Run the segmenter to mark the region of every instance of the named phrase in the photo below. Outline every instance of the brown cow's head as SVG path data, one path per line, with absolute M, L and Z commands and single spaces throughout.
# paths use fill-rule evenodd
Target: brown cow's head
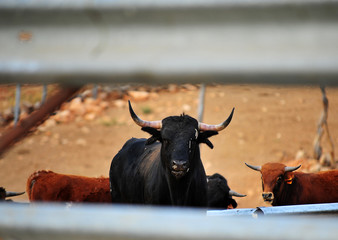
M 283 192 L 284 188 L 293 183 L 294 176 L 293 171 L 294 171 L 301 167 L 301 165 L 294 167 L 288 167 L 281 163 L 267 163 L 262 166 L 253 166 L 249 164 L 245 163 L 248 167 L 254 170 L 261 172 L 262 178 L 262 185 L 263 191 L 262 196 L 264 200 L 274 205 L 276 196 L 280 196 Z

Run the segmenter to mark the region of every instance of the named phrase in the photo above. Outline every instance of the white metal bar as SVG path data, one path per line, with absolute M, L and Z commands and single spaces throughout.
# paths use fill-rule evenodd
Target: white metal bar
M 144 207 L 136 206 L 106 205 L 74 205 L 68 208 L 64 205 L 42 204 L 27 205 L 0 203 L 0 237 L 5 240 L 10 239 L 66 239 L 187 239 L 267 239 L 271 240 L 280 239 L 304 239 L 308 240 L 315 239 L 336 239 L 338 232 L 337 226 L 338 222 L 338 217 L 323 216 L 319 219 L 311 216 L 300 217 L 281 216 L 277 217 L 267 217 L 255 219 L 250 217 L 216 217 L 206 216 L 205 211 L 193 209 L 177 208 Z
M 197 112 L 198 120 L 199 122 L 203 122 L 204 107 L 205 103 L 205 96 L 206 86 L 205 84 L 201 84 L 199 98 L 198 113 Z
M 334 214 L 338 215 L 338 203 L 326 203 L 324 204 L 316 204 L 294 205 L 287 206 L 265 207 L 261 207 L 246 209 L 242 209 L 220 210 L 212 210 L 208 211 L 208 216 L 225 216 L 223 217 L 230 216 L 250 216 L 254 217 L 263 216 L 292 215 L 301 215 L 305 214 L 307 215 L 314 214 L 319 215 Z
M 187 0 L 161 1 L 150 0 L 146 1 L 95 1 L 77 0 L 73 1 L 57 0 L 46 1 L 38 0 L 1 0 L 0 5 L 0 83 L 16 82 L 45 83 L 55 82 L 83 84 L 89 82 L 119 82 L 123 81 L 149 83 L 188 82 L 198 83 L 211 81 L 216 82 L 283 83 L 315 83 L 338 84 L 338 0 L 332 0 L 276 0 L 272 1 L 262 0 L 238 0 L 191 1 Z

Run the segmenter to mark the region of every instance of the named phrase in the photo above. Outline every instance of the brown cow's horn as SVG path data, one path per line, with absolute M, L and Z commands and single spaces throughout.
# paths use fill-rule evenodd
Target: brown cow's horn
M 300 165 L 299 165 L 295 167 L 285 167 L 284 171 L 285 169 L 285 172 L 291 172 L 296 170 L 300 168 L 302 166 Z
M 150 127 L 158 129 L 161 129 L 162 125 L 162 122 L 160 121 L 145 121 L 139 118 L 135 113 L 132 108 L 130 101 L 128 99 L 129 107 L 129 111 L 132 118 L 136 124 L 142 127 Z
M 229 124 L 231 122 L 234 111 L 234 107 L 232 110 L 232 111 L 227 120 L 226 119 L 223 123 L 216 125 L 211 125 L 199 122 L 198 125 L 198 129 L 201 131 L 220 131 L 226 128 Z
M 246 197 L 246 195 L 240 194 L 232 190 L 229 190 L 229 196 L 242 197 Z
M 26 192 L 6 192 L 6 197 L 10 197 L 17 196 L 24 194 Z
M 255 166 L 245 163 L 248 167 L 252 169 L 257 171 L 261 171 L 261 166 Z

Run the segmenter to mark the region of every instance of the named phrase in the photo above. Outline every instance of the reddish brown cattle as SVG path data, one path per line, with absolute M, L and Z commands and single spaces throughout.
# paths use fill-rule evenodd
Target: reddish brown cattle
M 253 170 L 261 171 L 263 191 L 262 196 L 265 201 L 269 202 L 274 206 L 289 205 L 304 204 L 325 203 L 338 202 L 338 170 L 326 171 L 314 173 L 293 172 L 302 166 L 292 167 L 288 167 L 280 163 L 267 163 L 262 166 L 254 166 L 244 163 Z
M 80 176 L 60 174 L 45 170 L 41 171 L 38 171 L 32 174 L 28 179 L 26 188 L 30 201 L 34 201 L 79 202 L 106 203 L 112 203 L 111 198 L 109 182 L 109 178 L 93 178 Z

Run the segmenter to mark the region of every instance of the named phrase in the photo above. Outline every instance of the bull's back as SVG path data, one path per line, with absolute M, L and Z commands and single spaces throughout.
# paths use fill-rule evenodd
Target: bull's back
M 338 202 L 338 170 L 331 170 L 333 171 L 318 172 L 316 178 L 312 179 L 311 180 L 312 183 L 314 187 L 312 193 L 316 198 L 318 203 L 323 203 Z
M 300 183 L 303 190 L 302 194 L 299 199 L 300 199 L 301 204 L 327 203 L 338 202 L 338 170 L 332 170 L 330 171 L 325 171 L 317 173 L 311 174 L 303 174 Z
M 30 201 L 34 201 L 75 202 L 111 202 L 111 199 L 109 185 L 109 178 L 92 178 L 73 175 L 68 175 L 55 173 L 51 171 L 43 171 L 34 172 L 28 179 L 27 184 L 27 190 Z

